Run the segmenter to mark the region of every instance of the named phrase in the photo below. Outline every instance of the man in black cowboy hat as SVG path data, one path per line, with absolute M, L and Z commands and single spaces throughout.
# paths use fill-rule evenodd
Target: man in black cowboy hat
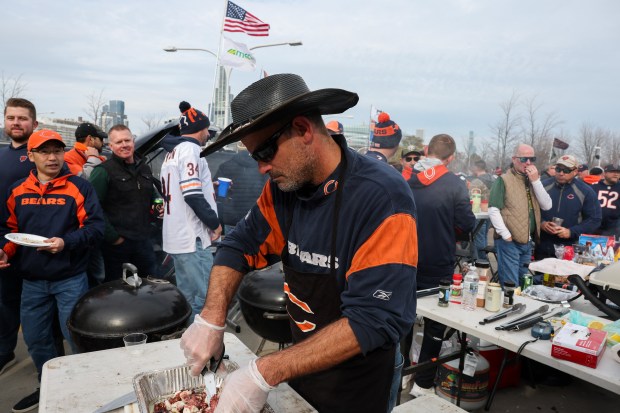
M 259 411 L 267 399 L 268 392 L 285 380 L 319 411 L 388 411 L 392 382 L 399 386 L 402 361 L 396 369 L 398 378 L 394 381 L 398 344 L 414 322 L 416 296 L 417 235 L 414 204 L 410 189 L 396 170 L 349 150 L 342 135 L 330 136 L 320 115 L 340 113 L 357 104 L 357 94 L 338 89 L 310 91 L 301 77 L 289 73 L 263 78 L 242 91 L 231 103 L 233 121 L 202 154 L 207 155 L 232 142 L 241 140 L 258 164 L 259 172 L 271 175 L 257 203 L 222 243 L 215 257 L 205 307 L 184 334 L 181 344 L 193 374 L 198 374 L 211 356 L 220 357 L 227 308 L 244 274 L 274 264 L 281 258 L 284 270 L 284 288 L 294 345 L 283 350 L 257 359 L 227 377 L 218 406 L 224 411 Z

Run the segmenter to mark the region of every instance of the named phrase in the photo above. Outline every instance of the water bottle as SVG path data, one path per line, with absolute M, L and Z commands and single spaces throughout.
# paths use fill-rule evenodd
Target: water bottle
M 472 265 L 469 270 L 466 274 L 463 283 L 463 308 L 471 311 L 476 308 L 476 303 L 478 291 L 479 277 L 475 265 Z

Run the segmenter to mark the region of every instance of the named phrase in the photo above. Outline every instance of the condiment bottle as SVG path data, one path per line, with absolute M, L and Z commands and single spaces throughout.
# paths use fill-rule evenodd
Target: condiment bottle
M 501 296 L 502 292 L 501 287 L 499 283 L 491 283 L 487 285 L 485 299 L 485 308 L 487 311 L 496 312 L 500 310 L 502 304 L 501 301 Z
M 456 304 L 462 304 L 462 288 L 463 290 L 462 281 L 462 274 L 454 274 L 453 277 L 450 293 L 450 302 Z
M 440 291 L 439 289 L 438 302 L 438 306 L 443 307 L 448 307 L 450 299 L 451 292 L 450 289 L 450 280 L 448 279 L 444 279 L 440 281 L 439 285 Z
M 488 261 L 476 261 L 476 267 L 478 274 L 479 278 L 478 289 L 478 293 L 476 299 L 476 303 L 477 307 L 484 307 L 485 303 L 486 286 L 489 280 L 489 275 L 490 265 Z
M 505 281 L 504 284 L 504 293 L 503 308 L 511 308 L 514 304 L 514 294 L 516 286 L 514 282 L 510 281 Z

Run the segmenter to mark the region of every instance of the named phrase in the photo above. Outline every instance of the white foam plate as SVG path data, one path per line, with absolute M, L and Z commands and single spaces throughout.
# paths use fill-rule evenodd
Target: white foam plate
M 20 245 L 28 247 L 43 247 L 48 246 L 51 244 L 43 242 L 49 238 L 36 235 L 24 233 L 10 233 L 5 235 L 5 238 L 14 243 Z

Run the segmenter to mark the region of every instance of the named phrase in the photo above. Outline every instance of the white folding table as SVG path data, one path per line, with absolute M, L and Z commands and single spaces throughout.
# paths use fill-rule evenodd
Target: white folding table
M 481 320 L 494 314 L 478 307 L 473 311 L 466 311 L 460 306 L 451 304 L 447 307 L 439 307 L 435 296 L 418 299 L 417 304 L 417 314 L 432 319 L 456 330 L 485 340 L 512 352 L 517 352 L 520 346 L 525 342 L 533 339 L 529 329 L 522 331 L 498 331 L 495 327 L 513 318 L 511 317 L 484 325 L 478 324 Z M 605 351 L 596 369 L 591 368 L 574 363 L 558 359 L 551 356 L 551 340 L 539 340 L 529 344 L 522 350 L 521 355 L 557 369 L 620 395 L 620 364 L 613 359 L 610 351 Z M 515 302 L 526 304 L 525 314 L 540 307 L 543 303 L 527 297 L 515 296 Z M 605 324 L 609 321 L 601 319 Z
M 179 366 L 186 362 L 178 339 L 145 344 L 141 356 L 132 355 L 125 347 L 61 357 L 49 361 L 43 366 L 39 409 L 39 413 L 78 412 L 88 413 L 133 390 L 133 377 L 142 372 Z M 307 413 L 316 411 L 288 385 L 283 383 L 268 395 L 268 403 L 275 412 L 300 412 Z M 230 360 L 242 366 L 256 356 L 233 334 L 225 333 L 224 341 Z M 123 413 L 122 408 L 114 412 Z

